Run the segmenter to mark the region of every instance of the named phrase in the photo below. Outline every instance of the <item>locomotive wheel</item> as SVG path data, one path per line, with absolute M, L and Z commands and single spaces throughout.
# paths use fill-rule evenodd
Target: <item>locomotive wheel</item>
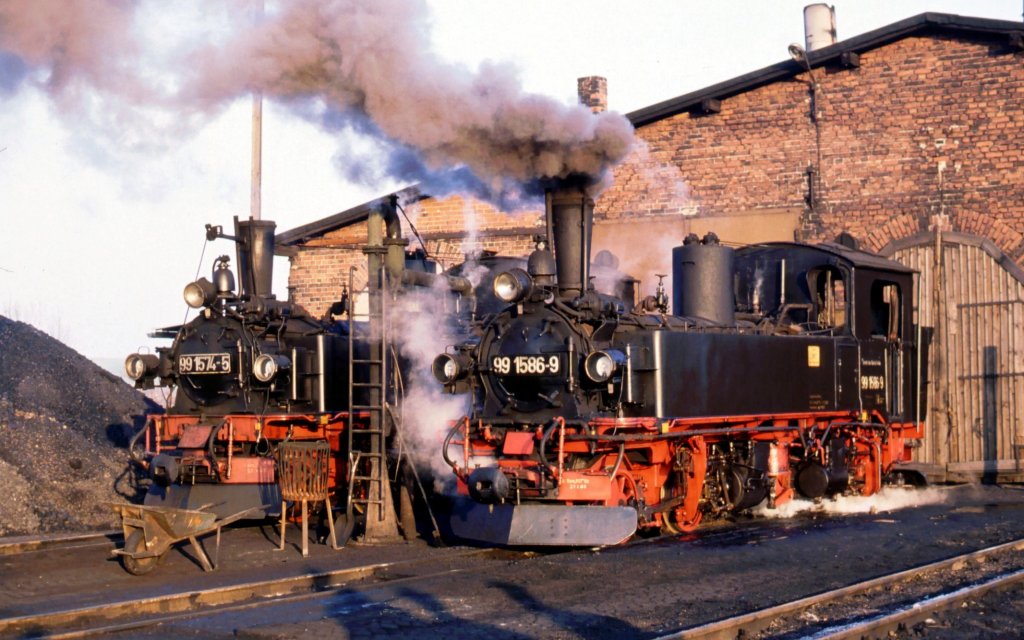
M 615 480 L 619 493 L 619 497 L 618 502 L 619 506 L 636 506 L 638 503 L 638 493 L 636 484 L 631 475 L 621 472 L 615 476 Z
M 149 572 L 155 568 L 163 556 L 155 556 L 139 558 L 128 555 L 121 555 L 120 557 L 123 568 L 133 575 L 140 576 Z M 135 529 L 126 540 L 124 550 L 130 554 L 145 550 L 145 543 L 144 532 L 140 529 Z
M 662 528 L 665 533 L 672 535 L 694 531 L 701 521 L 703 513 L 699 511 L 692 517 L 687 520 L 684 507 L 680 507 L 662 513 Z M 674 481 L 670 480 L 668 485 L 663 489 L 663 500 L 667 500 L 680 497 L 684 494 L 680 478 Z
M 690 532 L 696 530 L 702 519 L 703 513 L 699 511 L 691 517 L 687 519 L 682 509 L 677 509 L 670 514 L 669 518 L 675 520 L 674 525 L 681 532 Z

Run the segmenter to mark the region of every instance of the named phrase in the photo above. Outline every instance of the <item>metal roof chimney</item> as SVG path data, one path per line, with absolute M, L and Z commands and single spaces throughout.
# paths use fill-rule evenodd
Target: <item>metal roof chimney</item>
M 804 9 L 805 45 L 807 53 L 834 44 L 837 40 L 835 10 L 834 6 L 822 3 L 808 5 Z
M 606 111 L 608 107 L 607 79 L 600 76 L 590 76 L 578 78 L 577 83 L 579 102 L 584 105 L 590 108 L 592 112 L 597 113 Z

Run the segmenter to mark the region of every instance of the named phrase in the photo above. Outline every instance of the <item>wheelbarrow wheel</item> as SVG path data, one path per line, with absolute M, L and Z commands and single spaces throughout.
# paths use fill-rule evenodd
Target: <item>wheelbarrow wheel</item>
M 143 575 L 149 572 L 155 568 L 159 562 L 162 556 L 152 556 L 139 558 L 128 554 L 134 554 L 145 549 L 145 540 L 143 530 L 137 529 L 130 534 L 126 540 L 124 550 L 127 553 L 120 556 L 122 564 L 126 571 L 137 576 Z

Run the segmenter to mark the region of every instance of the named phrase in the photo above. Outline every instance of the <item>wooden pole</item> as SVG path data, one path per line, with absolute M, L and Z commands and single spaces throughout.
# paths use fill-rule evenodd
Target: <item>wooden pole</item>
M 252 127 L 251 196 L 250 217 L 254 220 L 261 220 L 262 136 L 262 93 L 257 91 L 253 94 L 252 117 Z M 255 0 L 254 21 L 257 25 L 262 21 L 265 11 L 264 0 Z
M 262 95 L 258 92 L 253 94 L 252 119 L 252 166 L 251 189 L 251 206 L 250 217 L 254 220 L 261 220 L 261 177 L 262 145 Z

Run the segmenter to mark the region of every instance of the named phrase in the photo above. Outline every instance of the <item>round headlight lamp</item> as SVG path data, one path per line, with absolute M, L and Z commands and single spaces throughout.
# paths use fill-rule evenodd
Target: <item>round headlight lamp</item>
M 205 278 L 200 279 L 187 285 L 184 290 L 183 296 L 187 304 L 192 308 L 198 309 L 207 306 L 215 300 L 216 296 L 216 290 L 214 284 Z
M 155 372 L 159 364 L 159 360 L 158 356 L 150 354 L 140 354 L 136 353 L 128 356 L 125 361 L 125 371 L 127 376 L 131 379 L 137 381 L 149 374 Z
M 598 383 L 602 383 L 607 382 L 625 361 L 625 356 L 621 352 L 613 350 L 606 351 L 597 351 L 593 352 L 587 356 L 584 362 L 584 372 L 587 378 L 593 382 Z
M 265 383 L 270 381 L 283 371 L 290 367 L 290 360 L 285 356 L 281 355 L 261 354 L 255 360 L 253 364 L 253 373 L 257 380 Z
M 469 368 L 469 364 L 465 358 L 461 356 L 448 354 L 441 354 L 435 358 L 432 364 L 432 372 L 434 376 L 441 384 L 446 385 L 451 384 L 465 376 L 468 372 Z
M 493 285 L 493 290 L 496 296 L 501 300 L 507 303 L 513 303 L 518 302 L 527 297 L 532 290 L 533 285 L 533 281 L 530 275 L 526 271 L 516 268 L 511 270 L 500 273 L 494 278 Z

